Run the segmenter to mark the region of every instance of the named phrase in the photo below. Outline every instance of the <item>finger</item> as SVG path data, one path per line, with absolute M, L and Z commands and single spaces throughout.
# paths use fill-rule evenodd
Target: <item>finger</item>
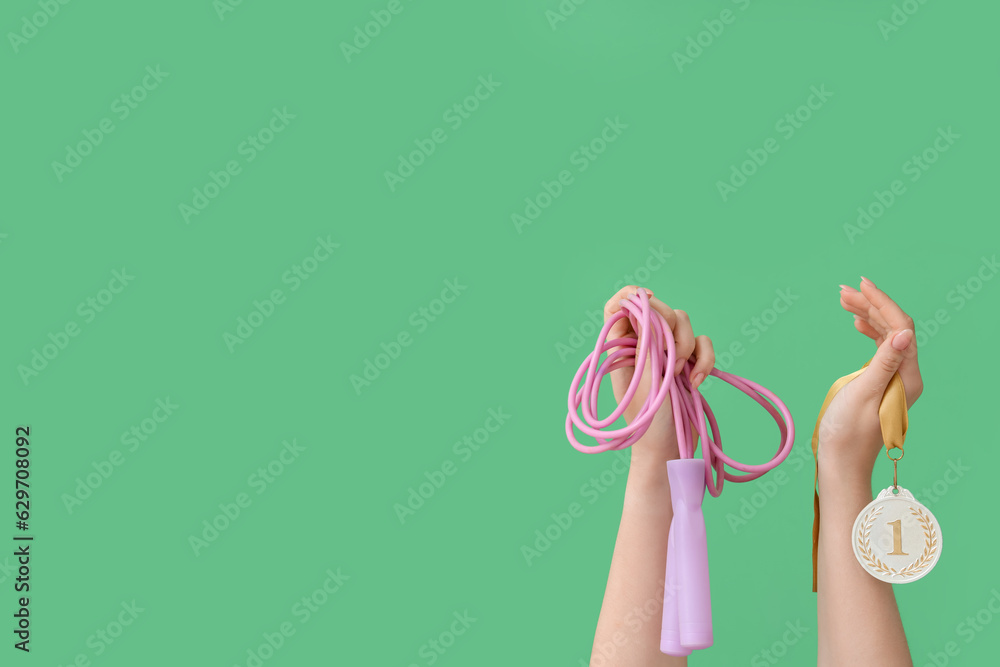
M 676 360 L 674 370 L 674 375 L 678 375 L 695 349 L 695 338 L 689 316 L 685 311 L 679 309 L 674 311 L 676 318 L 676 326 L 672 327 L 675 342 L 676 354 Z
M 621 301 L 630 297 L 637 293 L 640 288 L 633 285 L 627 285 L 616 292 L 606 303 L 604 309 L 605 321 L 622 309 Z M 652 297 L 652 291 L 644 288 L 649 297 Z
M 864 296 L 856 289 L 847 285 L 841 284 L 841 305 L 854 315 L 854 323 L 857 330 L 876 341 L 877 346 L 881 344 L 884 336 L 880 330 L 875 328 L 868 320 L 867 310 L 871 304 L 859 305 L 863 303 L 859 298 Z
M 854 322 L 855 328 L 861 333 L 873 339 L 880 346 L 884 339 L 880 332 L 873 328 L 865 319 L 855 315 Z
M 904 351 L 914 344 L 914 333 L 910 328 L 896 333 L 886 339 L 879 347 L 865 371 L 855 380 L 863 390 L 866 397 L 878 404 L 881 400 L 890 381 L 895 373 L 899 370 L 904 358 Z
M 908 328 L 912 329 L 914 324 L 912 319 L 883 291 L 875 286 L 872 282 L 865 278 L 861 285 L 861 292 L 867 300 L 877 311 L 882 319 L 894 330 L 900 330 Z
M 634 360 L 638 350 L 634 345 L 625 350 L 625 355 L 616 363 L 629 362 L 612 370 L 610 374 L 613 390 L 616 396 L 624 396 L 636 370 L 635 366 L 641 363 L 641 378 L 636 390 L 645 393 L 649 390 L 652 375 L 651 370 L 651 360 L 648 355 L 645 360 Z M 623 300 L 632 299 L 638 292 L 640 288 L 633 285 L 627 285 L 618 291 L 604 306 L 605 321 L 621 313 Z M 641 332 L 635 330 L 628 316 L 617 319 L 608 332 L 607 340 L 614 340 L 624 338 L 638 339 Z M 616 346 L 606 350 L 609 358 L 624 348 Z M 653 298 L 651 290 L 642 287 L 648 298 Z M 629 419 L 628 412 L 635 409 L 631 407 L 626 412 L 626 419 Z M 669 316 L 674 317 L 672 311 Z
M 677 320 L 676 311 L 654 296 L 647 290 L 650 294 L 649 301 L 654 310 L 662 315 L 666 321 L 670 329 L 673 330 L 677 325 Z
M 714 366 L 715 358 L 714 347 L 709 337 L 705 335 L 700 335 L 695 338 L 695 352 L 694 350 L 695 363 L 692 371 L 691 380 L 693 387 L 697 388 L 709 374 Z
M 878 309 L 871 304 L 865 295 L 860 292 L 845 290 L 841 292 L 841 304 L 846 310 L 867 320 L 869 324 L 878 330 L 884 336 L 893 330 L 892 326 L 886 321 Z
M 635 372 L 634 365 L 619 366 L 609 374 L 615 396 L 624 396 Z M 604 323 L 621 312 L 622 308 L 621 301 L 632 296 L 639 289 L 635 286 L 627 285 L 614 294 L 606 303 L 604 307 Z M 614 340 L 624 338 L 637 338 L 637 333 L 633 330 L 629 317 L 622 317 L 613 324 L 608 333 L 606 340 Z M 607 349 L 607 359 L 622 349 L 621 345 Z M 644 371 L 643 383 L 648 382 L 645 376 L 649 374 Z M 621 360 L 625 360 L 630 357 L 626 354 Z M 636 349 L 632 348 L 630 352 L 634 355 Z M 650 290 L 646 290 L 647 294 L 651 294 Z M 606 341 L 600 341 L 602 346 Z
M 871 306 L 866 297 L 858 291 L 842 285 L 840 293 L 840 299 L 843 306 L 855 314 L 867 316 Z
M 628 298 L 637 292 L 638 287 L 629 285 L 621 289 L 606 302 L 604 309 L 604 321 L 606 322 L 622 309 L 621 300 Z M 632 328 L 630 321 L 626 316 L 616 322 L 609 331 L 608 339 L 613 340 L 619 338 L 636 337 L 636 333 Z M 652 292 L 647 289 L 646 292 L 651 296 Z M 610 353 L 615 350 L 609 350 Z
M 894 331 L 906 329 L 915 330 L 913 320 L 882 290 L 876 287 L 874 283 L 864 277 L 861 286 L 861 291 L 880 315 Z M 907 401 L 912 404 L 922 391 L 923 385 L 919 369 L 917 344 L 915 340 L 904 350 L 903 361 L 900 368 L 900 375 L 908 392 Z
M 649 296 L 649 303 L 654 312 L 660 314 L 666 322 L 667 326 L 670 331 L 665 332 L 668 336 L 678 325 L 678 319 L 675 311 L 666 304 L 654 296 L 652 296 L 652 292 L 643 287 Z M 636 332 L 635 335 L 630 334 L 630 337 L 637 337 L 640 332 Z M 635 292 L 627 292 L 625 296 L 629 296 Z M 627 328 L 632 331 L 631 325 Z

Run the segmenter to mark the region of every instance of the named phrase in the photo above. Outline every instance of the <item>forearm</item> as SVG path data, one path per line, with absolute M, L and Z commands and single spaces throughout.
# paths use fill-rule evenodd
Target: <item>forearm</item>
M 664 655 L 659 651 L 668 534 L 669 526 L 673 515 L 665 461 L 678 457 L 676 439 L 672 432 L 667 436 L 649 434 L 631 447 L 632 457 L 627 480 L 621 520 L 594 642 L 592 664 L 597 656 L 603 656 L 606 661 L 598 663 L 610 667 L 678 667 L 687 665 L 687 659 Z
M 818 667 L 831 667 L 849 665 L 879 665 L 883 667 L 912 667 L 912 661 L 891 584 L 880 581 L 866 572 L 857 561 L 853 551 L 852 534 L 854 521 L 863 508 L 872 500 L 870 473 L 847 472 L 835 465 L 819 465 L 820 525 L 817 580 L 818 646 Z

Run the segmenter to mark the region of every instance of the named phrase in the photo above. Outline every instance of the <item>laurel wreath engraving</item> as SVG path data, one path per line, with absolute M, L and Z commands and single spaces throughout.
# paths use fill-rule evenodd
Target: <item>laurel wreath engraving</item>
M 870 541 L 870 532 L 875 519 L 881 512 L 884 507 L 878 506 L 862 523 L 857 534 L 858 546 L 863 559 L 872 569 L 881 574 L 906 577 L 921 573 L 932 561 L 938 549 L 939 543 L 937 535 L 929 516 L 919 509 L 910 507 L 911 512 L 917 519 L 923 529 L 925 540 L 925 547 L 919 558 L 898 571 L 882 562 L 872 551 Z

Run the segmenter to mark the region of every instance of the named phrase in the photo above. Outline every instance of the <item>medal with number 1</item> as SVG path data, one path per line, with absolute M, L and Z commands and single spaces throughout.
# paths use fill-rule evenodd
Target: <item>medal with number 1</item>
M 862 510 L 855 521 L 852 536 L 854 552 L 859 562 L 866 571 L 881 581 L 895 584 L 916 581 L 930 572 L 940 558 L 942 543 L 941 529 L 934 515 L 906 489 L 898 486 L 897 465 L 903 454 L 901 448 L 899 457 L 895 458 L 888 454 L 894 465 L 893 485 L 880 492 L 877 497 Z

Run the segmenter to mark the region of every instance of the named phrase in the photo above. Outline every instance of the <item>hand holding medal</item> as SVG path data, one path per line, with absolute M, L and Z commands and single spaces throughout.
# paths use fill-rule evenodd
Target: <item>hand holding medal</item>
M 855 314 L 855 327 L 882 347 L 884 343 L 903 355 L 898 370 L 886 369 L 878 353 L 859 370 L 837 380 L 831 388 L 821 409 L 812 442 L 817 462 L 817 480 L 822 466 L 837 466 L 859 476 L 870 474 L 883 442 L 887 456 L 893 463 L 893 482 L 858 514 L 851 535 L 854 553 L 862 568 L 879 580 L 895 584 L 916 581 L 928 573 L 940 559 L 942 540 L 941 529 L 933 514 L 899 483 L 899 470 L 908 423 L 908 409 L 918 398 L 923 388 L 918 365 L 912 320 L 886 295 L 867 279 L 863 279 L 861 292 L 842 285 L 841 306 Z M 820 517 L 818 488 L 815 497 L 813 591 L 817 584 L 817 560 Z M 867 420 L 856 415 L 873 414 L 876 404 L 878 419 Z

